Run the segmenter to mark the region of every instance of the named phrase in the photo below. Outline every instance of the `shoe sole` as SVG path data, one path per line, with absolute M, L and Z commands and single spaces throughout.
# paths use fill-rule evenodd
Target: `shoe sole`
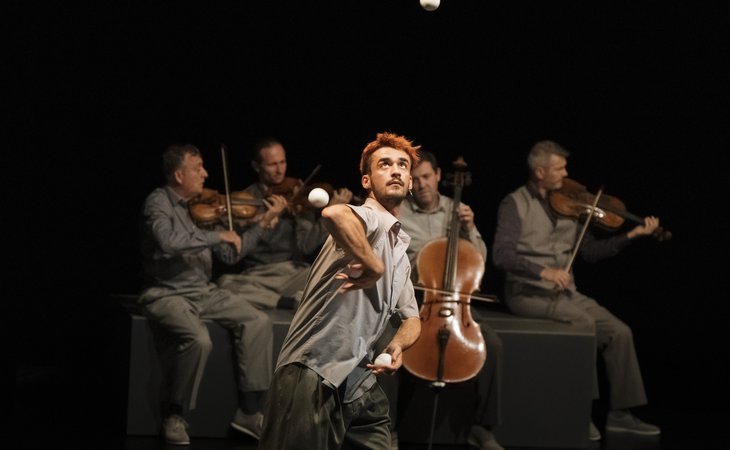
M 468 445 L 474 448 L 482 448 L 482 443 L 478 441 L 470 436 L 468 436 L 466 441 Z
M 659 431 L 641 431 L 634 429 L 630 429 L 621 427 L 609 426 L 605 426 L 606 431 L 622 433 L 627 433 L 640 435 L 647 436 L 657 436 L 662 433 Z
M 258 435 L 250 429 L 246 428 L 234 423 L 230 423 L 231 427 L 238 431 L 248 435 L 258 440 L 260 439 L 260 435 Z
M 173 441 L 165 439 L 165 443 L 171 445 L 190 445 L 190 441 Z

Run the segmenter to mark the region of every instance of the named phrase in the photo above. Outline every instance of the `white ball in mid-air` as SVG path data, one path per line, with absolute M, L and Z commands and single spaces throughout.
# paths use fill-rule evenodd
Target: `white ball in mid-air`
M 392 358 L 390 354 L 386 353 L 380 353 L 382 354 L 378 355 L 374 362 L 374 365 L 383 366 L 390 366 L 392 361 Z
M 308 195 L 308 200 L 313 207 L 321 208 L 327 206 L 330 200 L 329 195 L 324 189 L 320 188 L 313 188 Z
M 436 10 L 439 6 L 440 4 L 440 0 L 420 0 L 420 4 L 424 9 L 428 11 L 432 11 Z

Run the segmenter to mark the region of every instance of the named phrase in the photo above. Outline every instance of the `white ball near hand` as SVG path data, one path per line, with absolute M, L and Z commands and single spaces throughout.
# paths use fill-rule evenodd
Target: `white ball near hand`
M 392 361 L 392 358 L 390 354 L 386 353 L 380 353 L 382 354 L 378 355 L 374 362 L 374 365 L 383 366 L 390 366 Z
M 440 0 L 420 0 L 420 4 L 424 9 L 428 11 L 432 11 L 436 10 L 439 6 L 440 4 Z
M 362 277 L 363 270 L 350 268 L 346 268 L 346 272 L 350 279 L 358 279 L 361 275 Z
M 321 188 L 313 188 L 310 192 L 308 196 L 308 200 L 313 207 L 321 208 L 325 207 L 329 202 L 330 198 L 328 192 Z

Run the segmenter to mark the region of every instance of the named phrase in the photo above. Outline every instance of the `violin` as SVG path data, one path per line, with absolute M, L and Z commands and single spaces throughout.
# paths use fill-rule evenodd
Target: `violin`
M 431 381 L 432 387 L 442 387 L 447 382 L 460 382 L 473 378 L 481 369 L 487 359 L 487 348 L 479 326 L 472 318 L 470 308 L 471 294 L 478 290 L 485 270 L 485 261 L 478 249 L 469 241 L 459 237 L 460 224 L 458 214 L 463 186 L 470 183 L 470 175 L 466 170 L 466 164 L 460 156 L 454 163 L 455 173 L 447 176 L 447 183 L 454 185 L 453 205 L 447 237 L 430 240 L 419 252 L 416 263 L 419 276 L 418 284 L 424 287 L 424 299 L 420 309 L 421 333 L 416 343 L 403 353 L 403 365 L 412 374 L 422 379 Z
M 334 188 L 330 183 L 324 182 L 303 182 L 302 180 L 290 177 L 285 177 L 281 184 L 269 186 L 266 193 L 266 197 L 273 195 L 281 195 L 286 199 L 289 205 L 288 210 L 292 215 L 296 215 L 307 209 L 317 209 L 308 200 L 309 194 L 313 188 L 323 188 L 331 199 L 334 194 Z
M 202 228 L 210 229 L 220 223 L 227 225 L 228 211 L 228 200 L 226 195 L 220 193 L 214 189 L 204 188 L 202 193 L 189 202 L 188 206 L 191 216 L 198 226 Z M 230 194 L 230 209 L 233 222 L 238 226 L 244 226 L 254 218 L 258 210 L 263 204 L 262 200 L 256 198 L 250 193 L 243 191 L 235 191 Z
M 263 204 L 262 200 L 255 198 L 252 194 L 242 191 L 230 193 L 228 178 L 226 151 L 225 145 L 221 145 L 221 155 L 225 186 L 225 194 L 223 195 L 212 189 L 204 188 L 201 194 L 192 199 L 187 205 L 192 218 L 196 224 L 202 228 L 211 229 L 221 222 L 227 226 L 228 230 L 233 230 L 234 223 L 239 226 L 245 226 L 254 219 L 259 208 Z
M 645 219 L 628 211 L 624 203 L 616 197 L 604 194 L 598 195 L 590 193 L 585 186 L 569 178 L 565 178 L 560 189 L 549 191 L 549 203 L 551 207 L 558 215 L 584 221 L 589 215 L 596 226 L 606 231 L 614 231 L 618 229 L 628 220 L 637 224 L 643 224 Z M 658 226 L 651 236 L 660 241 L 665 241 L 671 239 L 673 233 Z
M 325 182 L 311 182 L 312 179 L 320 169 L 322 165 L 318 164 L 304 181 L 291 177 L 285 177 L 283 181 L 276 185 L 269 186 L 266 193 L 266 197 L 273 195 L 280 195 L 284 197 L 289 204 L 288 208 L 289 214 L 296 215 L 304 211 L 314 209 L 322 209 L 312 205 L 309 201 L 309 193 L 316 188 L 320 188 L 326 191 L 330 199 L 335 195 L 335 189 L 332 184 Z M 364 201 L 358 196 L 353 196 L 352 201 L 356 204 L 360 204 Z

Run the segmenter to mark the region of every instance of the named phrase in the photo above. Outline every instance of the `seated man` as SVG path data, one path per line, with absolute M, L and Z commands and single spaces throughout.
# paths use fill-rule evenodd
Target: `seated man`
M 494 244 L 494 264 L 506 273 L 505 300 L 510 310 L 516 315 L 549 319 L 573 324 L 588 324 L 595 329 L 597 353 L 602 355 L 610 388 L 610 408 L 604 430 L 645 435 L 660 435 L 660 428 L 642 421 L 631 413 L 630 408 L 646 404 L 647 400 L 631 329 L 595 300 L 579 292 L 576 286 L 571 265 L 576 243 L 580 243 L 581 226 L 575 219 L 557 215 L 548 204 L 549 191 L 560 189 L 568 174 L 566 169 L 569 152 L 554 141 L 537 141 L 528 154 L 529 179 L 525 184 L 506 196 L 499 206 Z M 588 261 L 596 261 L 616 254 L 634 239 L 650 235 L 657 229 L 659 222 L 656 217 L 645 217 L 643 223 L 624 233 L 599 240 L 588 230 L 578 251 Z M 595 441 L 601 440 L 601 433 L 591 420 L 589 426 L 589 439 Z M 598 380 L 594 372 L 594 396 L 598 397 Z
M 195 408 L 198 390 L 211 349 L 211 341 L 204 319 L 212 319 L 230 331 L 234 341 L 239 397 L 239 408 L 233 418 L 232 427 L 256 438 L 261 434 L 263 398 L 272 377 L 273 330 L 270 318 L 240 296 L 219 288 L 210 281 L 213 255 L 228 263 L 235 263 L 241 256 L 241 237 L 235 231 L 204 230 L 196 226 L 190 214 L 188 202 L 203 192 L 203 185 L 207 175 L 199 149 L 191 145 L 167 147 L 163 155 L 163 170 L 167 183 L 149 194 L 143 205 L 141 247 L 143 263 L 143 288 L 139 301 L 143 314 L 150 320 L 156 345 L 162 361 L 164 378 L 169 392 L 165 407 L 162 434 L 167 444 L 188 445 L 190 441 L 187 431 L 186 412 Z
M 216 280 L 219 286 L 242 295 L 250 302 L 260 308 L 295 308 L 305 284 L 310 265 L 307 260 L 324 242 L 328 235 L 320 218 L 319 210 L 311 209 L 298 210 L 288 203 L 286 197 L 272 193 L 281 191 L 280 186 L 293 180 L 286 177 L 287 164 L 285 149 L 279 141 L 273 138 L 262 138 L 254 145 L 251 163 L 260 180 L 243 190 L 263 202 L 270 212 L 275 211 L 279 213 L 278 221 L 268 228 L 252 225 L 243 235 L 243 270 L 239 273 L 225 273 Z M 334 193 L 328 205 L 349 202 L 353 195 L 348 189 L 338 189 Z
M 417 257 L 420 250 L 430 241 L 447 236 L 453 203 L 452 199 L 439 193 L 438 186 L 441 176 L 441 170 L 433 153 L 421 150 L 421 161 L 412 169 L 413 195 L 404 201 L 399 216 L 404 231 L 412 238 L 407 251 L 412 267 L 411 275 L 415 284 L 418 280 Z M 474 396 L 472 400 L 476 415 L 467 439 L 469 444 L 479 449 L 496 450 L 502 449 L 492 431 L 500 422 L 499 385 L 502 342 L 497 333 L 482 321 L 480 327 L 487 346 L 488 357 L 484 365 L 474 379 Z M 470 207 L 462 203 L 458 209 L 460 225 L 459 236 L 473 244 L 486 263 L 487 249 L 474 222 L 474 214 Z M 387 378 L 380 378 L 391 398 L 392 423 L 396 424 L 397 397 L 399 380 L 394 381 Z M 473 307 L 473 315 L 476 321 L 480 320 L 477 309 Z M 394 441 L 394 447 L 398 444 Z

